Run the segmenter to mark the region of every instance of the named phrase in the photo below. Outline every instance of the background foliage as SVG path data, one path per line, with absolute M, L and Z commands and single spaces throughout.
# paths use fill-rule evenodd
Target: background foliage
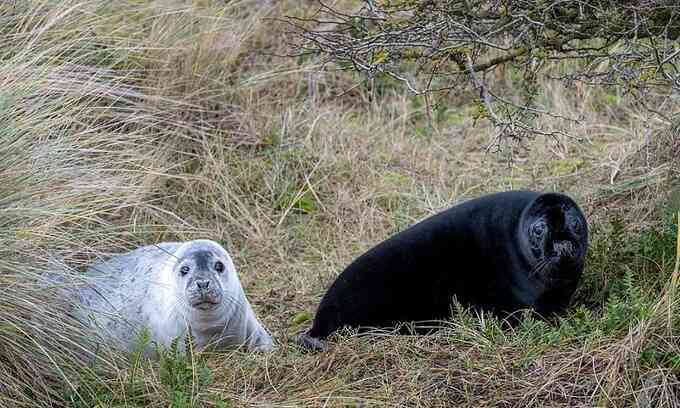
M 593 85 L 616 91 L 619 97 L 630 98 L 663 120 L 670 120 L 667 111 L 656 109 L 680 90 L 680 50 L 677 45 L 680 34 L 680 8 L 673 1 L 570 1 L 368 0 L 352 8 L 320 2 L 314 12 L 287 16 L 286 21 L 293 27 L 297 40 L 294 48 L 301 55 L 318 55 L 340 68 L 358 71 L 371 79 L 388 77 L 399 82 L 414 94 L 445 94 L 466 90 L 479 99 L 475 117 L 489 120 L 497 130 L 491 146 L 497 148 L 506 143 L 513 145 L 538 136 L 551 137 L 565 134 L 563 121 L 582 121 L 581 117 L 558 114 L 542 94 L 543 79 L 560 80 L 567 86 L 578 84 Z M 514 80 L 511 88 L 496 80 L 499 70 L 510 70 Z M 550 117 L 548 123 L 538 121 L 541 116 Z

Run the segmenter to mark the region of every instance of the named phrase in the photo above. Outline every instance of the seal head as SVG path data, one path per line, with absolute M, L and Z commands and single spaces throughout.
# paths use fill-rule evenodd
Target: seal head
M 235 269 L 230 259 L 206 248 L 194 248 L 184 253 L 179 262 L 175 265 L 173 273 L 180 277 L 183 284 L 186 298 L 190 307 L 204 311 L 214 309 L 221 304 L 224 296 L 223 281 L 229 281 L 229 274 L 235 275 Z
M 533 306 L 537 312 L 546 315 L 558 312 L 566 306 L 581 277 L 584 268 L 588 244 L 588 226 L 584 215 L 575 202 L 566 195 L 555 193 L 547 193 L 539 196 L 523 210 L 517 238 L 520 248 L 529 261 L 531 266 L 527 277 L 539 288 L 535 291 L 544 293 Z
M 568 197 L 561 194 L 550 193 L 539 196 L 524 211 L 519 235 L 524 247 L 529 246 L 531 262 L 535 264 L 532 273 L 544 276 L 549 280 L 554 279 L 565 279 L 572 280 L 579 277 L 570 272 L 583 268 L 587 247 L 588 236 L 587 223 L 583 214 L 576 204 Z M 561 276 L 553 274 L 562 272 Z

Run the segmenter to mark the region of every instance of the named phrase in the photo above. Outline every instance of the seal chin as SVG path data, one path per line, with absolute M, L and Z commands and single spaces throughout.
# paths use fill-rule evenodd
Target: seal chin
M 546 259 L 545 265 L 542 269 L 542 273 L 539 275 L 544 282 L 550 285 L 567 283 L 579 279 L 579 274 L 574 272 L 582 268 L 578 258 L 572 254 L 554 254 Z

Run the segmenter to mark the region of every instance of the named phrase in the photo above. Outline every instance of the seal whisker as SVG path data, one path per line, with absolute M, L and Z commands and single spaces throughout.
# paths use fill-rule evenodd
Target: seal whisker
M 545 258 L 541 258 L 537 263 L 532 269 L 529 275 L 531 278 L 535 278 L 537 275 L 541 275 L 544 273 L 545 269 L 549 267 L 551 263 L 550 259 Z

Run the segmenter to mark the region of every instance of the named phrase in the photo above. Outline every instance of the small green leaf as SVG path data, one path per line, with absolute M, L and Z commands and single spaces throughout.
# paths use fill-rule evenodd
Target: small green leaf
M 294 316 L 292 320 L 293 324 L 298 325 L 306 322 L 312 320 L 312 316 L 310 312 L 305 311 L 299 313 Z

